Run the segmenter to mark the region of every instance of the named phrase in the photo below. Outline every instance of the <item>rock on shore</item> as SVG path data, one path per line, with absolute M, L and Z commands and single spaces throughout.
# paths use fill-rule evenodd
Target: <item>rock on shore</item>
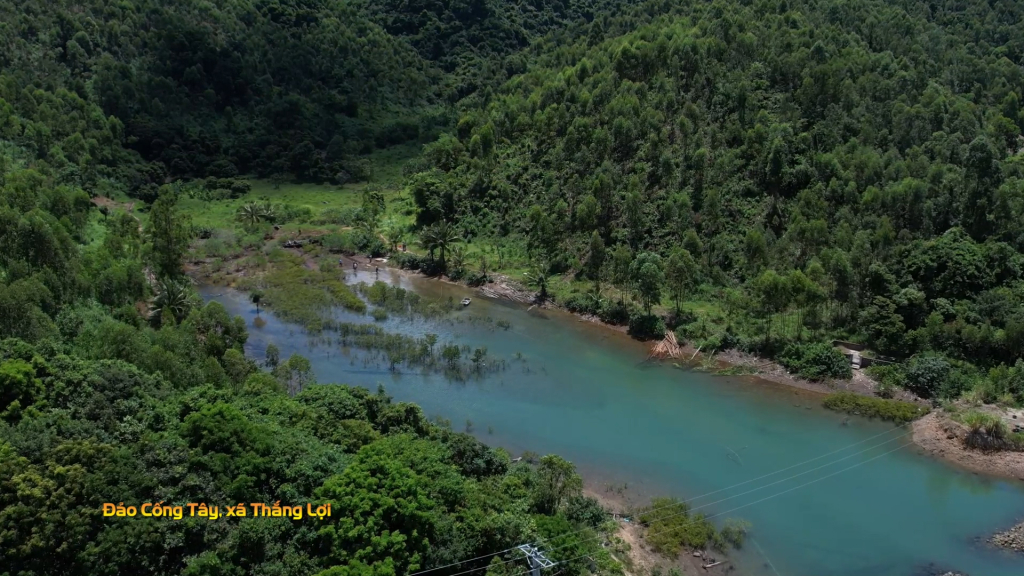
M 1024 521 L 1006 531 L 996 534 L 990 538 L 990 542 L 994 545 L 1004 548 L 1020 552 L 1024 552 Z

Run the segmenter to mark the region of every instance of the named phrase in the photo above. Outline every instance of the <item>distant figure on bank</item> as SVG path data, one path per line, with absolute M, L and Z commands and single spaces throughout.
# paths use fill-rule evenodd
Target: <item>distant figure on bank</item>
M 379 267 L 375 266 L 375 273 L 379 278 Z
M 355 261 L 352 263 L 352 267 L 354 271 L 357 270 L 357 263 Z

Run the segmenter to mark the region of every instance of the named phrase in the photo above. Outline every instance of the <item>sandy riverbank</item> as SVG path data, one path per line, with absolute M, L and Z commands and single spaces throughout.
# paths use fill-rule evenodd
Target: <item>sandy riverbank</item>
M 940 410 L 931 413 L 915 421 L 912 425 L 914 442 L 929 454 L 976 473 L 1016 480 L 1024 481 L 1024 452 L 1001 451 L 997 452 L 984 452 L 964 447 L 963 440 L 968 432 L 964 426 L 950 419 L 947 414 Z

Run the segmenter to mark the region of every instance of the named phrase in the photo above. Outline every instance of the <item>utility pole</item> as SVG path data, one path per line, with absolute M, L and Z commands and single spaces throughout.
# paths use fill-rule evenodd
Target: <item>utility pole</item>
M 541 568 L 549 568 L 555 565 L 556 563 L 548 559 L 536 546 L 525 544 L 518 547 L 526 556 L 531 570 L 531 576 L 541 576 Z

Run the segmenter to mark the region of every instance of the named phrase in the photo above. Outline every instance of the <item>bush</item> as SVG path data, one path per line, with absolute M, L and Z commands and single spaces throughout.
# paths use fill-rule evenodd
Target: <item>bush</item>
M 608 514 L 596 499 L 591 497 L 579 495 L 576 495 L 569 498 L 566 504 L 566 508 L 564 514 L 569 521 L 575 524 L 588 526 L 593 528 L 597 528 L 608 518 Z
M 933 355 L 922 355 L 911 358 L 906 364 L 904 370 L 907 388 L 922 398 L 929 398 L 936 397 L 946 384 L 951 372 L 951 365 L 944 357 Z
M 968 434 L 964 441 L 968 447 L 984 450 L 1013 450 L 1024 451 L 1024 433 L 1011 433 L 1005 422 L 1000 417 L 973 410 L 963 414 L 959 419 L 968 429 Z
M 928 413 L 930 408 L 907 402 L 862 396 L 849 392 L 838 392 L 827 396 L 823 403 L 826 408 L 831 410 L 891 421 L 901 424 L 911 421 Z
M 638 520 L 649 528 L 645 538 L 652 548 L 659 553 L 671 556 L 677 555 L 681 547 L 692 549 L 703 549 L 710 547 L 723 551 L 728 543 L 704 514 L 692 514 L 688 503 L 672 498 L 653 498 L 650 506 L 640 511 Z
M 660 316 L 653 314 L 637 314 L 630 316 L 629 321 L 628 333 L 635 338 L 642 340 L 660 339 L 664 337 L 665 329 L 665 325 L 663 320 Z
M 882 398 L 893 398 L 897 389 L 906 387 L 906 382 L 904 373 L 899 365 L 884 365 L 876 364 L 866 368 L 865 371 L 870 377 L 878 381 L 878 386 L 875 393 Z
M 630 315 L 628 307 L 624 302 L 618 301 L 609 301 L 603 305 L 599 313 L 599 317 L 603 322 L 614 325 L 620 325 L 627 324 L 630 319 Z
M 600 311 L 600 302 L 590 295 L 582 293 L 572 293 L 564 300 L 563 304 L 567 310 L 574 313 L 588 315 L 597 315 Z
M 399 252 L 393 255 L 392 259 L 400 268 L 410 270 L 420 270 L 423 266 L 425 259 L 421 256 L 417 254 L 408 252 Z
M 487 282 L 488 278 L 487 274 L 477 271 L 470 271 L 465 274 L 464 278 L 467 284 L 472 287 L 476 287 L 481 286 Z
M 335 253 L 342 253 L 350 256 L 358 252 L 358 248 L 352 234 L 348 232 L 342 232 L 340 233 L 334 233 L 323 236 L 321 241 L 322 245 L 330 252 Z
M 853 376 L 850 363 L 846 357 L 837 349 L 828 343 L 814 343 L 812 344 L 790 344 L 783 351 L 778 359 L 786 368 L 809 380 L 820 381 L 828 378 L 839 379 L 849 379 Z

